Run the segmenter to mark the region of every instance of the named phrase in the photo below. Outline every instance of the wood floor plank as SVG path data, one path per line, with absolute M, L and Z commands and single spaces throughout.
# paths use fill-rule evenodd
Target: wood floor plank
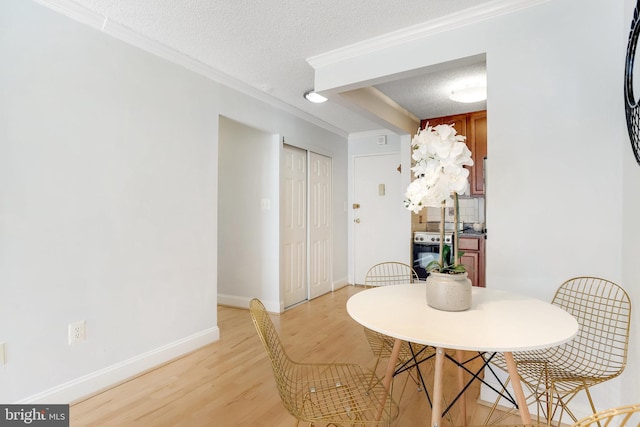
M 220 306 L 217 311 L 221 336 L 220 340 L 160 367 L 71 406 L 71 425 L 75 427 L 86 426 L 114 427 L 141 426 L 163 427 L 176 426 L 295 426 L 295 419 L 286 412 L 279 399 L 269 360 L 259 340 L 247 310 Z M 361 326 L 351 319 L 346 312 L 346 299 L 363 288 L 348 286 L 271 317 L 292 360 L 308 362 L 353 362 L 372 368 L 375 362 Z M 400 402 L 401 414 L 393 426 L 429 426 L 430 410 L 423 392 L 409 378 Z M 447 403 L 457 386 L 457 373 L 452 364 L 445 372 L 445 399 Z M 479 386 L 475 385 L 469 389 L 467 397 L 467 414 L 471 423 L 476 411 Z M 406 380 L 403 373 L 394 380 L 394 397 L 399 397 Z M 443 424 L 462 424 L 456 418 L 459 411 L 454 407 L 451 418 L 444 420 Z M 422 368 L 426 378 L 432 378 L 433 374 L 428 364 Z M 381 375 L 383 366 L 377 370 Z

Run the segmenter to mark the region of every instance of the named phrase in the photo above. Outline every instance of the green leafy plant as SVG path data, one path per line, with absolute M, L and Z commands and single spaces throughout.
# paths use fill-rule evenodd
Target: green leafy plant
M 453 251 L 450 245 L 444 245 L 442 252 L 442 261 L 436 260 L 431 261 L 426 267 L 425 269 L 430 272 L 436 272 L 452 274 L 465 273 L 466 269 L 464 265 L 457 263 L 455 258 L 453 255 Z M 458 251 L 458 259 L 464 255 L 464 251 Z

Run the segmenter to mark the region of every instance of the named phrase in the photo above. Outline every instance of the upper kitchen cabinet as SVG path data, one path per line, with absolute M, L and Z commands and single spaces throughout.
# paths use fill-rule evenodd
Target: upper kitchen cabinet
M 468 114 L 461 114 L 457 115 L 443 117 L 433 118 L 421 120 L 421 127 L 422 129 L 426 128 L 427 124 L 431 126 L 435 126 L 443 124 L 447 124 L 452 125 L 455 127 L 457 133 L 461 135 L 467 135 L 468 123 Z
M 472 158 L 474 162 L 473 166 L 469 168 L 470 172 L 470 195 L 484 195 L 484 159 L 487 155 L 487 123 L 486 110 L 464 114 L 426 119 L 421 120 L 421 128 L 425 128 L 427 123 L 431 126 L 435 126 L 441 124 L 450 124 L 454 126 L 458 134 L 463 135 L 467 137 L 466 142 L 472 153 Z
M 472 153 L 472 158 L 474 162 L 474 166 L 470 170 L 471 179 L 470 182 L 472 195 L 484 195 L 485 190 L 484 179 L 484 160 L 487 155 L 487 110 L 468 114 L 467 121 L 467 144 Z

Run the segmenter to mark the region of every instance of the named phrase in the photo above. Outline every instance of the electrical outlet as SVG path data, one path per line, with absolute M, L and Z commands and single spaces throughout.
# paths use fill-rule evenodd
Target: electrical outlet
M 86 334 L 85 325 L 85 321 L 76 321 L 78 322 L 69 323 L 68 328 L 68 342 L 70 346 L 76 343 L 85 341 Z
M 6 362 L 5 347 L 5 343 L 1 342 L 3 343 L 0 343 L 0 366 L 4 365 Z

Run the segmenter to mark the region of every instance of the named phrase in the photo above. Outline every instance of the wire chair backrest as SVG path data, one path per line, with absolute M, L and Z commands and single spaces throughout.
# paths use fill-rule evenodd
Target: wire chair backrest
M 260 339 L 265 348 L 271 362 L 276 382 L 280 396 L 283 402 L 288 409 L 293 408 L 293 400 L 289 392 L 291 390 L 290 386 L 292 381 L 288 374 L 292 371 L 292 367 L 296 364 L 288 357 L 272 321 L 262 302 L 259 299 L 255 298 L 250 301 L 250 309 L 251 317 L 258 333 Z
M 384 262 L 375 265 L 368 270 L 365 279 L 365 286 L 383 286 L 399 284 L 413 283 L 417 278 L 417 274 L 410 265 L 398 262 Z
M 552 303 L 564 309 L 575 317 L 579 325 L 579 331 L 575 338 L 568 343 L 558 347 L 558 352 L 570 352 L 563 355 L 574 364 L 579 365 L 582 372 L 588 372 L 590 376 L 605 376 L 618 375 L 623 371 L 626 364 L 628 348 L 631 307 L 630 298 L 623 288 L 616 284 L 604 279 L 593 277 L 576 277 L 565 282 L 557 290 Z
M 635 404 L 604 410 L 583 419 L 572 425 L 572 427 L 595 427 L 596 425 L 599 427 L 623 427 L 628 425 L 630 427 L 634 426 L 639 427 L 640 425 L 640 404 Z

